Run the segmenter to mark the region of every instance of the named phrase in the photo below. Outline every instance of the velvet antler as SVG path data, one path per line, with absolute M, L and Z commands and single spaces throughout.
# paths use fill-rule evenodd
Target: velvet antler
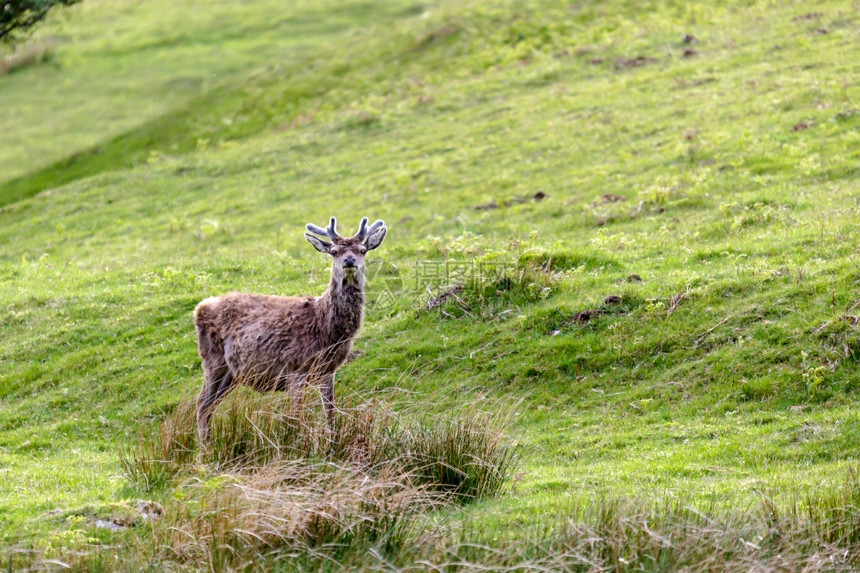
M 324 229 L 313 224 L 309 223 L 306 226 L 307 231 L 318 235 L 327 237 L 333 240 L 341 237 L 336 230 L 336 225 L 337 223 L 335 217 L 331 217 L 330 222 L 328 227 Z

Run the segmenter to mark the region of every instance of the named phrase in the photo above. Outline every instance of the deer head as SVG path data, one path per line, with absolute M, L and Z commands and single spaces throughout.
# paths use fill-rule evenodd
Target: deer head
M 378 220 L 368 227 L 368 218 L 363 218 L 356 234 L 351 237 L 341 237 L 336 230 L 336 217 L 331 217 L 328 228 L 322 228 L 309 223 L 306 227 L 305 237 L 318 251 L 333 257 L 332 272 L 333 279 L 349 283 L 355 283 L 362 284 L 365 269 L 364 256 L 369 251 L 375 249 L 381 245 L 387 231 L 383 221 Z

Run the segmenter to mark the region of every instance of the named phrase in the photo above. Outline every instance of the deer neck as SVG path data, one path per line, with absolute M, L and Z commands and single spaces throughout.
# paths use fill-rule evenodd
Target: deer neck
M 323 330 L 329 332 L 330 343 L 336 343 L 353 337 L 361 327 L 365 299 L 364 294 L 364 283 L 361 273 L 356 273 L 351 279 L 342 273 L 333 272 L 328 288 L 318 301 L 321 309 L 320 317 L 322 321 Z

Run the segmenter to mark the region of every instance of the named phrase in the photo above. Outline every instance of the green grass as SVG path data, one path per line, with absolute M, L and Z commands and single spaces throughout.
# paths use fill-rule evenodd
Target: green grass
M 403 289 L 392 308 L 370 309 L 356 347 L 362 353 L 339 373 L 335 392 L 377 397 L 430 416 L 483 401 L 519 403 L 515 433 L 523 451 L 522 470 L 505 495 L 455 511 L 449 518 L 478 523 L 488 539 L 508 539 L 515 526 L 538 527 L 598 497 L 688 501 L 699 506 L 740 511 L 764 495 L 786 503 L 796 495 L 842 483 L 860 454 L 857 403 L 860 380 L 860 263 L 857 259 L 860 140 L 858 19 L 842 2 L 820 2 L 813 17 L 803 3 L 570 3 L 495 0 L 486 4 L 351 3 L 340 9 L 305 2 L 274 18 L 272 4 L 224 4 L 194 13 L 190 26 L 172 31 L 165 5 L 87 2 L 42 34 L 64 38 L 51 61 L 0 78 L 0 130 L 16 139 L 0 149 L 0 316 L 0 534 L 4 544 L 63 545 L 74 528 L 50 513 L 146 496 L 121 477 L 118 448 L 197 389 L 202 379 L 189 312 L 200 299 L 230 290 L 288 294 L 323 292 L 327 264 L 300 236 L 304 223 L 335 215 L 349 227 L 365 216 L 385 218 L 390 234 L 376 257 L 398 268 Z M 487 276 L 428 312 L 423 303 L 459 276 L 441 277 L 437 264 L 446 261 L 467 274 L 481 263 L 505 279 Z M 580 312 L 600 309 L 587 321 L 572 319 Z M 653 59 L 640 67 L 627 63 L 640 56 Z
M 236 107 L 261 95 L 247 82 L 248 76 L 265 77 L 273 66 L 300 61 L 303 66 L 336 37 L 343 43 L 355 29 L 374 23 L 378 25 L 415 10 L 414 5 L 389 2 L 296 2 L 286 6 L 276 2 L 245 4 L 221 1 L 202 9 L 194 4 L 128 3 L 91 2 L 51 16 L 59 23 L 39 33 L 32 44 L 48 43 L 59 46 L 48 63 L 5 79 L 0 101 L 0 127 L 9 137 L 0 152 L 1 205 L 100 171 L 112 171 L 147 161 L 150 152 L 179 155 L 206 144 L 211 131 L 249 133 L 262 129 L 261 118 L 238 115 Z

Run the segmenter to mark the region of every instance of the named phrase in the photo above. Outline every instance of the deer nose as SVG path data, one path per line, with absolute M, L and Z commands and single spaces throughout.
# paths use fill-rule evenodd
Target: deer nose
M 356 261 L 355 257 L 351 256 L 347 256 L 344 260 L 344 267 L 355 267 L 356 265 Z

